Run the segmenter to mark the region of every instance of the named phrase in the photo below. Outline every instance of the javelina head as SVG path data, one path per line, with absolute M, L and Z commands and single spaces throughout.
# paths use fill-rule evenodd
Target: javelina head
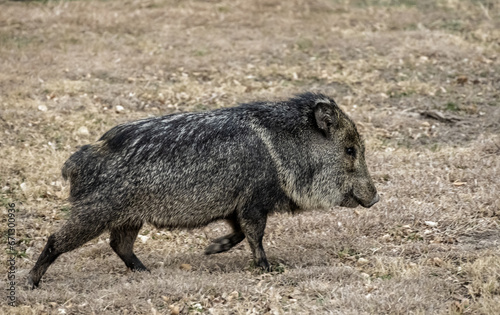
M 325 179 L 324 183 L 328 183 L 330 191 L 337 191 L 335 204 L 345 207 L 355 207 L 359 205 L 366 207 L 370 207 L 379 201 L 379 196 L 369 173 L 365 160 L 365 148 L 364 143 L 359 134 L 354 123 L 337 105 L 333 100 L 326 98 L 316 100 L 314 110 L 314 119 L 323 137 L 321 144 L 323 156 L 323 169 L 326 170 L 322 177 Z

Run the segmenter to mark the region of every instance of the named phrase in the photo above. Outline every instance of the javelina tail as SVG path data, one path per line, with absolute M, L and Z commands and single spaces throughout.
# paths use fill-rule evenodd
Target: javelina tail
M 85 145 L 72 155 L 64 164 L 62 168 L 62 175 L 64 179 L 70 181 L 70 201 L 73 201 L 91 192 L 88 188 L 93 187 L 92 183 L 97 179 L 96 168 L 97 160 L 91 145 Z
M 62 175 L 65 181 L 66 180 L 70 180 L 71 184 L 73 180 L 78 174 L 80 169 L 79 165 L 81 161 L 85 159 L 85 156 L 88 151 L 90 147 L 90 145 L 86 145 L 82 147 L 76 152 L 64 163 L 62 170 Z

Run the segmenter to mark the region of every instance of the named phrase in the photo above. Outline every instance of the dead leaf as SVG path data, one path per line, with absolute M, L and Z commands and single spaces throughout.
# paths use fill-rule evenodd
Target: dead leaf
M 232 301 L 230 300 L 237 299 L 239 297 L 239 293 L 238 291 L 234 291 L 230 293 L 227 298 L 227 301 Z
M 465 76 L 459 76 L 456 80 L 458 84 L 464 85 L 462 84 L 465 84 L 468 80 L 469 79 Z
M 369 293 L 379 288 L 376 286 L 369 285 L 371 286 L 367 286 L 366 289 L 367 293 Z
M 188 271 L 192 270 L 192 266 L 189 264 L 181 264 L 180 267 L 181 270 L 185 270 Z
M 432 264 L 435 266 L 439 267 L 443 265 L 443 263 L 444 263 L 442 259 L 438 257 L 435 257 L 431 259 L 430 262 Z
M 180 313 L 180 309 L 179 306 L 175 305 L 171 305 L 169 306 L 171 314 L 172 315 L 178 315 Z

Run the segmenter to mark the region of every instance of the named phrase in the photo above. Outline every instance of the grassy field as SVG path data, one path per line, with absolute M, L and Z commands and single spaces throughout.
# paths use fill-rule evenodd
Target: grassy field
M 16 203 L 16 307 L 7 306 L 7 290 L 2 290 L 0 313 L 17 314 L 372 314 L 500 314 L 500 3 L 493 0 L 290 0 L 214 0 L 210 1 L 148 0 L 92 1 L 0 2 L 0 216 L 2 278 L 6 280 L 8 203 Z M 334 208 L 328 211 L 311 211 L 298 215 L 276 214 L 269 219 L 264 245 L 275 272 L 263 273 L 252 266 L 250 249 L 246 241 L 227 253 L 206 257 L 202 249 L 229 228 L 222 222 L 192 231 L 165 230 L 143 227 L 135 251 L 152 273 L 130 273 L 109 246 L 109 233 L 61 257 L 49 269 L 38 290 L 28 290 L 24 280 L 50 235 L 59 228 L 69 213 L 68 186 L 59 173 L 64 161 L 80 146 L 94 141 L 115 124 L 149 116 L 233 106 L 241 102 L 285 98 L 306 90 L 328 93 L 354 119 L 366 140 L 368 165 L 382 199 L 371 209 Z

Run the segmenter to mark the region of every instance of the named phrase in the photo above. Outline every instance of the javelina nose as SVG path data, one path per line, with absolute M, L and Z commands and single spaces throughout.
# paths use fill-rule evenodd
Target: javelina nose
M 380 199 L 379 195 L 380 194 L 376 193 L 375 197 L 374 197 L 370 203 L 371 204 L 369 204 L 364 207 L 368 208 L 372 206 L 377 203 Z

